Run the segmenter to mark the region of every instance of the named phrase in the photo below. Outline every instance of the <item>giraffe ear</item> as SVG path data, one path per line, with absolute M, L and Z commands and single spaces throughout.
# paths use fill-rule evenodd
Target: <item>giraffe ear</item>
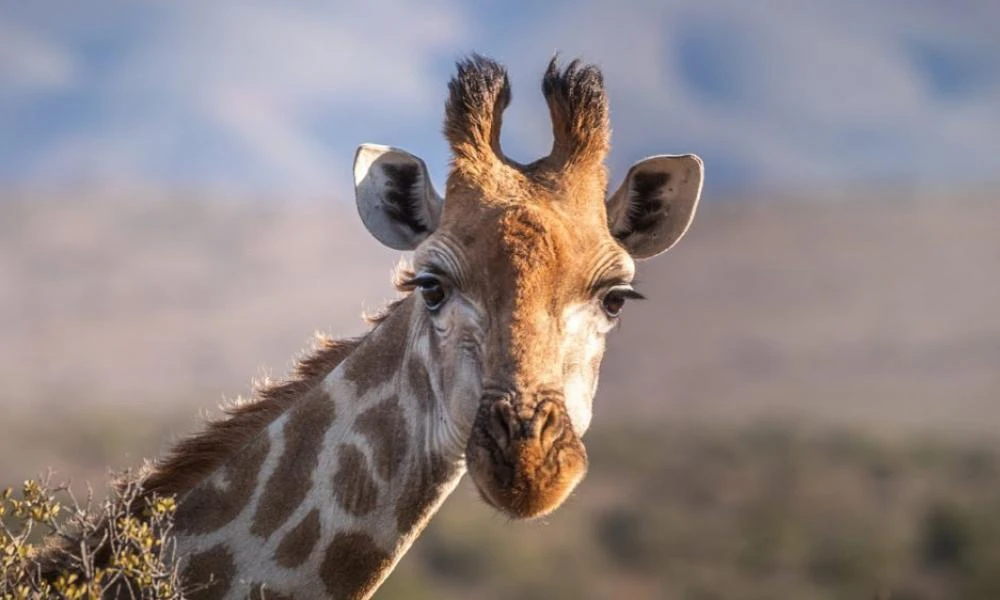
M 357 207 L 363 223 L 372 235 L 385 245 L 397 250 L 412 250 L 436 229 L 439 222 L 443 200 L 433 189 L 425 163 L 414 155 L 396 148 L 372 144 L 363 144 L 358 148 L 354 163 L 355 190 Z
M 634 258 L 648 258 L 668 250 L 684 235 L 693 219 L 699 200 L 703 179 L 703 162 L 695 155 L 658 155 L 639 161 L 630 168 L 623 183 L 608 201 L 607 208 L 610 232 Z

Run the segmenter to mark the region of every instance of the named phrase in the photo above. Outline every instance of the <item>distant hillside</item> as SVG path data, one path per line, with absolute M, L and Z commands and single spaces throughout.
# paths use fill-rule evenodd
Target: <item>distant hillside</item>
M 621 328 L 612 335 L 598 399 L 598 419 L 666 418 L 747 419 L 764 415 L 842 421 L 880 428 L 991 432 L 1000 415 L 1000 208 L 992 193 L 905 200 L 860 194 L 849 200 L 706 203 L 687 238 L 671 253 L 641 266 L 638 285 L 650 300 L 629 306 Z M 279 377 L 315 329 L 349 335 L 364 329 L 358 315 L 395 296 L 388 279 L 398 256 L 368 237 L 350 206 L 286 204 L 193 197 L 181 199 L 147 191 L 48 197 L 7 194 L 0 207 L 0 403 L 23 412 L 51 406 L 128 405 L 151 413 L 170 414 L 213 406 L 223 397 L 246 392 L 251 377 L 267 372 Z M 17 422 L 2 420 L 0 437 Z

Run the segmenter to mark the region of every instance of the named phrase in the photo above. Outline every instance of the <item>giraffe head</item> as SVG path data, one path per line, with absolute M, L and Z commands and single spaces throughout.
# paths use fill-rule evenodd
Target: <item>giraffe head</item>
M 554 144 L 549 156 L 523 165 L 506 157 L 500 149 L 501 114 L 511 99 L 506 70 L 488 59 L 476 56 L 460 63 L 449 87 L 444 130 L 454 155 L 443 200 L 433 189 L 424 162 L 397 148 L 363 145 L 355 161 L 356 198 L 363 222 L 376 239 L 393 248 L 414 251 L 412 276 L 406 284 L 416 292 L 406 300 L 412 313 L 410 337 L 425 355 L 431 382 L 447 421 L 444 428 L 464 449 L 471 476 L 485 501 L 514 518 L 545 515 L 562 503 L 586 472 L 587 458 L 581 438 L 589 425 L 606 335 L 617 324 L 627 299 L 641 297 L 632 287 L 636 261 L 665 252 L 682 237 L 694 216 L 702 184 L 702 163 L 695 155 L 657 156 L 635 163 L 618 189 L 608 197 L 605 161 L 611 132 L 602 77 L 597 68 L 573 62 L 563 71 L 552 60 L 541 83 L 553 124 Z

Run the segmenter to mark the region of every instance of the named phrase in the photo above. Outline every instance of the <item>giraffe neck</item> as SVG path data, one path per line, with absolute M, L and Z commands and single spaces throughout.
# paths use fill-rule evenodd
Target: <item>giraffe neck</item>
M 448 428 L 427 362 L 426 340 L 414 333 L 409 302 L 404 301 L 344 362 L 198 486 L 180 499 L 176 518 L 178 554 L 185 562 L 184 578 L 192 585 L 213 579 L 200 598 L 246 598 L 264 585 L 265 597 L 368 598 L 389 573 L 465 472 L 463 437 Z

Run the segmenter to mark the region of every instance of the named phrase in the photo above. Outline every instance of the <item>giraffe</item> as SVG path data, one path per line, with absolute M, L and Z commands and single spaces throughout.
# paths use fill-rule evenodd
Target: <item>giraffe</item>
M 377 240 L 395 250 L 412 251 L 412 265 L 399 269 L 395 285 L 405 294 L 374 319 L 371 331 L 357 340 L 320 340 L 285 382 L 258 389 L 253 400 L 236 406 L 151 466 L 142 481 L 146 493 L 175 494 L 177 550 L 186 583 L 198 586 L 195 598 L 370 598 L 466 471 L 487 504 L 515 519 L 535 518 L 558 508 L 586 474 L 587 455 L 581 438 L 589 426 L 606 336 L 619 320 L 626 300 L 642 297 L 632 286 L 636 262 L 670 249 L 684 234 L 694 217 L 702 184 L 702 161 L 695 155 L 655 156 L 632 165 L 619 189 L 607 197 L 606 157 L 610 135 L 608 108 L 600 70 L 576 61 L 561 69 L 553 58 L 543 76 L 542 90 L 549 107 L 554 139 L 550 155 L 526 165 L 506 157 L 500 147 L 501 116 L 511 97 L 506 69 L 490 59 L 474 55 L 458 62 L 445 107 L 444 133 L 453 154 L 443 199 L 434 189 L 424 161 L 398 148 L 366 144 L 357 149 L 354 166 L 357 207 L 363 224 Z

